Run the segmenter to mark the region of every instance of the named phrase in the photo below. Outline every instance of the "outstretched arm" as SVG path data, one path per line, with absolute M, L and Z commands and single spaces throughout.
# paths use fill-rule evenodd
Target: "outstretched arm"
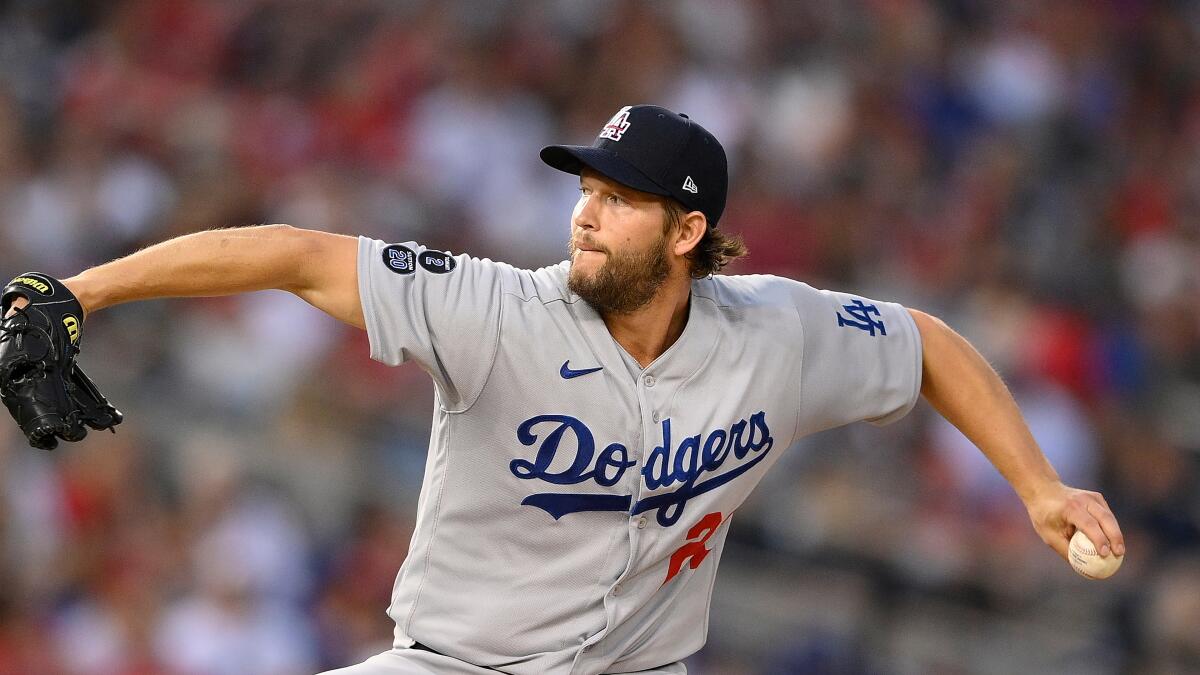
M 157 244 L 120 259 L 87 270 L 62 282 L 78 297 L 87 313 L 121 303 L 155 298 L 216 296 L 269 289 L 277 289 L 291 292 L 335 318 L 365 329 L 357 282 L 357 239 L 348 236 L 300 229 L 284 225 L 265 225 L 245 228 L 212 230 L 186 235 Z
M 1082 531 L 1099 547 L 1101 555 L 1125 555 L 1124 540 L 1116 520 L 1101 494 L 1065 486 L 1034 440 L 1013 398 L 1000 378 L 982 356 L 963 338 L 938 319 L 920 311 L 910 310 L 921 333 L 924 354 L 922 394 L 938 412 L 956 427 L 982 451 L 1008 481 L 1023 501 L 1039 537 L 1066 559 L 1069 541 L 1076 528 Z

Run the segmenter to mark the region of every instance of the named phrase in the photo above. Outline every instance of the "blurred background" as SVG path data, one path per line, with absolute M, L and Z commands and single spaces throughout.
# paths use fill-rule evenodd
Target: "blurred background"
M 1122 572 L 1106 583 L 1084 581 L 1037 539 L 1018 500 L 977 451 L 925 405 L 887 429 L 856 425 L 808 439 L 787 453 L 735 519 L 713 602 L 707 647 L 689 662 L 691 673 L 1200 673 L 1200 4 L 1109 0 L 991 2 L 986 0 L 417 1 L 0 0 L 0 269 L 6 277 L 32 269 L 64 276 L 168 237 L 207 228 L 275 222 L 432 246 L 537 267 L 562 260 L 576 183 L 537 160 L 542 144 L 589 141 L 619 106 L 651 101 L 688 113 L 720 137 L 730 153 L 733 191 L 722 227 L 743 234 L 752 256 L 729 271 L 772 273 L 932 311 L 970 338 L 1006 377 L 1040 442 L 1068 483 L 1102 490 L 1121 520 L 1130 551 Z M 384 611 L 411 532 L 429 428 L 432 388 L 418 367 L 386 368 L 369 360 L 366 337 L 280 292 L 221 299 L 160 301 L 112 308 L 89 319 L 82 363 L 128 419 L 121 429 L 48 454 L 30 449 L 11 424 L 0 424 L 0 674 L 290 675 L 350 664 L 387 648 L 392 630 Z

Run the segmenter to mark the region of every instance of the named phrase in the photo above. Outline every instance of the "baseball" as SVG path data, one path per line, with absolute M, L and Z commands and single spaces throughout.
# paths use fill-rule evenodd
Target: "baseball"
M 1069 544 L 1068 558 L 1071 565 L 1078 574 L 1090 579 L 1104 579 L 1113 575 L 1119 568 L 1123 561 L 1123 556 L 1117 556 L 1111 552 L 1107 557 L 1101 557 L 1094 543 L 1081 530 L 1077 530 Z

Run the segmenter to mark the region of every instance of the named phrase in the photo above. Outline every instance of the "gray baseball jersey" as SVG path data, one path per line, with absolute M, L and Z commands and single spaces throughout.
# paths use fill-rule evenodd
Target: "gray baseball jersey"
M 644 370 L 624 354 L 595 310 L 567 289 L 568 262 L 531 272 L 488 260 L 361 238 L 357 273 L 373 359 L 392 365 L 414 360 L 436 383 L 436 407 L 413 540 L 395 585 L 391 607 L 397 648 L 418 643 L 473 664 L 518 674 L 634 672 L 674 663 L 697 651 L 706 640 L 710 596 L 731 515 L 787 447 L 806 434 L 860 420 L 885 423 L 905 415 L 919 396 L 922 355 L 918 330 L 905 308 L 769 276 L 715 276 L 693 282 L 687 325 L 676 343 Z

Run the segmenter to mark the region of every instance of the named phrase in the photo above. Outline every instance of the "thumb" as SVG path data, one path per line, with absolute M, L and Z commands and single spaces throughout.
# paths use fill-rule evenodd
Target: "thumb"
M 9 310 L 6 314 L 4 318 L 7 318 L 13 315 L 17 309 L 22 308 L 29 304 L 28 298 L 23 296 L 18 296 L 13 299 L 12 304 Z
M 1062 527 L 1057 527 L 1035 523 L 1035 528 L 1042 540 L 1062 558 L 1069 561 L 1069 542 L 1075 528 L 1069 524 Z
M 1065 560 L 1069 560 L 1069 546 L 1070 538 L 1060 533 L 1055 533 L 1047 543 L 1059 556 Z

